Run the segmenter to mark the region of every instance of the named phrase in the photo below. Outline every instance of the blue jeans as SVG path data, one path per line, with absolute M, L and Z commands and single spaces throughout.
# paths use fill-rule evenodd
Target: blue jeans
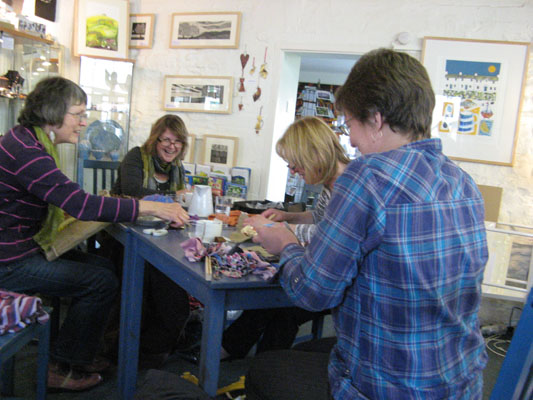
M 117 294 L 119 285 L 114 269 L 113 264 L 106 259 L 95 255 L 73 250 L 51 262 L 47 261 L 41 253 L 0 267 L 0 287 L 16 292 L 31 294 L 38 293 L 50 296 L 71 297 L 72 301 L 51 352 L 52 358 L 57 361 L 78 365 L 91 364 L 101 342 L 111 306 Z

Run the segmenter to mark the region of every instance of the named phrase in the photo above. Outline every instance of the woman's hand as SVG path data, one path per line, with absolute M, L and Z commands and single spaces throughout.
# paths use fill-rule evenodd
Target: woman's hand
M 254 227 L 257 233 L 257 235 L 253 237 L 253 242 L 258 243 L 271 254 L 275 255 L 279 255 L 287 245 L 294 243 L 299 244 L 299 242 L 295 235 L 282 224 L 276 224 L 271 227 L 263 225 L 258 227 Z
M 258 243 L 270 253 L 277 256 L 288 244 L 294 243 L 298 244 L 299 242 L 295 235 L 282 224 L 277 223 L 273 224 L 271 220 L 264 218 L 261 214 L 247 219 L 243 222 L 252 226 L 258 234 L 253 238 L 253 242 Z
M 247 218 L 243 221 L 244 226 L 245 225 L 251 225 L 255 227 L 256 226 L 269 225 L 273 225 L 273 220 L 265 218 L 262 214 L 260 215 L 254 215 Z
M 261 215 L 262 216 L 272 221 L 279 222 L 285 221 L 287 217 L 287 213 L 284 211 L 277 209 L 270 208 L 262 212 Z
M 172 227 L 178 227 L 183 225 L 189 221 L 189 214 L 177 203 L 165 203 L 141 200 L 139 202 L 139 215 L 151 215 L 162 219 L 166 221 L 170 221 Z

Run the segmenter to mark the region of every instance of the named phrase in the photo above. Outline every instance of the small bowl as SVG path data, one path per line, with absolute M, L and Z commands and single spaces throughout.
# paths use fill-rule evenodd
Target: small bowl
M 112 161 L 118 161 L 120 157 L 120 152 L 118 151 L 111 151 L 109 154 L 110 157 Z
M 91 153 L 96 160 L 99 160 L 103 158 L 105 154 L 105 151 L 103 150 L 93 150 L 95 149 L 91 150 Z

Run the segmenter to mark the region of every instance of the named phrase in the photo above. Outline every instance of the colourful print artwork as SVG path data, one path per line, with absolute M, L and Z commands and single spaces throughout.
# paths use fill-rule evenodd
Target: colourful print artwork
M 452 60 L 447 60 L 445 80 L 443 94 L 447 97 L 460 97 L 459 123 L 457 129 L 457 134 L 491 136 L 492 128 L 495 115 L 493 110 L 496 102 L 499 85 L 499 75 L 502 64 L 495 62 L 483 62 Z M 451 131 L 447 119 L 453 115 L 453 102 L 444 102 L 442 113 L 443 118 L 439 123 L 439 131 L 443 133 Z

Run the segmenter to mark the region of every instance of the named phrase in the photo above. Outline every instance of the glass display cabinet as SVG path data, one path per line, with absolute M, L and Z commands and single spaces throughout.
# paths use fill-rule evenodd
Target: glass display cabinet
M 16 120 L 28 93 L 32 91 L 38 81 L 45 77 L 60 74 L 60 60 L 61 48 L 52 41 L 7 27 L 0 27 L 0 135 L 16 124 Z
M 82 56 L 80 62 L 80 85 L 88 95 L 87 111 L 87 127 L 80 137 L 78 145 L 78 163 L 77 180 L 81 187 L 88 192 L 97 193 L 102 189 L 109 189 L 114 179 L 104 176 L 97 181 L 110 183 L 105 187 L 101 186 L 95 187 L 93 176 L 95 167 L 102 171 L 109 170 L 109 166 L 116 166 L 126 153 L 128 149 L 128 138 L 132 83 L 134 62 L 130 60 L 113 60 Z

